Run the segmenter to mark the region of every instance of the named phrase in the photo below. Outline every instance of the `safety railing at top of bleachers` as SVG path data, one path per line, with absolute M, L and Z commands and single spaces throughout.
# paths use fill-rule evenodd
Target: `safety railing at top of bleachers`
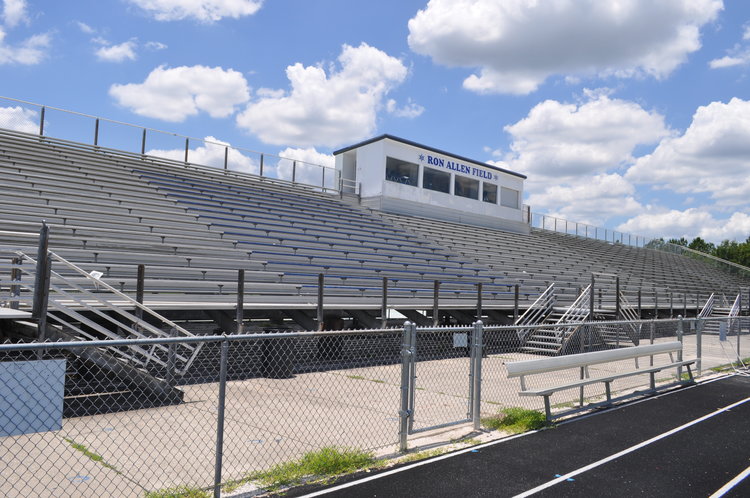
M 528 216 L 528 220 L 531 227 L 584 238 L 634 247 L 648 247 L 652 239 L 644 236 L 631 234 L 589 224 L 571 221 L 566 219 L 544 214 L 529 212 Z
M 658 239 L 653 239 L 645 246 L 651 249 L 677 254 L 701 261 L 715 267 L 721 268 L 730 273 L 736 274 L 746 278 L 750 278 L 750 268 L 736 263 L 719 258 L 710 254 L 704 253 L 681 245 L 675 244 Z
M 0 128 L 68 141 L 74 144 L 93 146 L 102 151 L 120 151 L 163 159 L 183 165 L 187 164 L 211 167 L 238 174 L 248 174 L 265 178 L 291 182 L 325 192 L 338 192 L 340 188 L 339 172 L 332 166 L 313 163 L 291 157 L 284 157 L 235 146 L 209 136 L 201 139 L 63 109 L 0 96 Z

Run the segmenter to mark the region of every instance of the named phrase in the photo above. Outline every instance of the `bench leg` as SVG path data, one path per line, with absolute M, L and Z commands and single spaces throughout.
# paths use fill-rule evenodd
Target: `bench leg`
M 686 366 L 688 373 L 689 379 L 688 383 L 692 383 L 694 382 L 694 378 L 692 372 L 692 370 L 690 364 L 686 365 Z
M 605 385 L 607 402 L 608 404 L 611 403 L 611 394 L 610 381 L 605 381 Z
M 650 372 L 650 386 L 651 390 L 655 390 L 656 389 L 655 382 L 655 372 Z
M 549 395 L 545 395 L 544 398 L 545 410 L 546 420 L 549 424 L 552 420 L 550 403 L 549 396 Z

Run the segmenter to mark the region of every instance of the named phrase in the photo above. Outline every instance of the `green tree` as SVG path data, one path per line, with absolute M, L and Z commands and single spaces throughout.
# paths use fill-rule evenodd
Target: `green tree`
M 688 242 L 686 238 L 682 237 L 678 239 L 672 238 L 667 241 L 667 243 L 683 246 L 688 246 Z
M 706 241 L 700 237 L 696 237 L 689 243 L 687 247 L 694 250 L 708 254 L 713 254 L 716 248 L 714 244 Z

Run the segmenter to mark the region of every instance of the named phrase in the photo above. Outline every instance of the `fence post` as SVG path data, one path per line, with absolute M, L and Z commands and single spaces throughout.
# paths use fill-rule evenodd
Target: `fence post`
M 142 133 L 141 150 L 141 155 L 145 155 L 146 137 L 146 128 L 144 128 Z
M 243 334 L 244 310 L 244 298 L 245 276 L 245 270 L 243 269 L 238 270 L 237 291 L 236 329 L 236 334 Z
M 401 391 L 400 408 L 398 413 L 400 422 L 399 427 L 399 452 L 406 452 L 408 448 L 407 440 L 408 436 L 409 420 L 411 416 L 409 408 L 409 402 L 411 377 L 410 373 L 411 369 L 411 360 L 412 352 L 410 344 L 411 340 L 411 322 L 407 321 L 403 325 L 401 356 L 402 361 L 401 370 Z
M 704 319 L 701 318 L 697 320 L 696 327 L 696 355 L 697 359 L 696 364 L 696 372 L 697 376 L 701 376 L 702 362 L 702 333 L 704 325 Z
M 260 155 L 259 174 L 260 177 L 263 177 L 264 163 L 264 154 L 261 153 Z
M 97 146 L 98 146 L 99 126 L 100 121 L 99 118 L 96 118 L 95 123 L 94 143 L 95 148 Z
M 474 324 L 472 339 L 474 367 L 473 372 L 472 399 L 473 403 L 472 410 L 472 420 L 474 430 L 479 430 L 481 425 L 481 388 L 483 341 L 483 324 L 481 320 L 477 320 Z
M 228 146 L 225 146 L 224 161 L 224 168 L 222 169 L 227 170 L 228 168 Z
M 323 330 L 324 322 L 324 309 L 323 305 L 324 293 L 324 276 L 321 272 L 318 276 L 318 284 L 317 307 L 317 314 L 318 330 Z
M 381 316 L 381 328 L 386 328 L 388 319 L 388 277 L 382 277 L 382 293 Z
M 189 138 L 186 137 L 185 142 L 185 147 L 184 162 L 187 163 L 188 163 L 189 153 Z
M 433 296 L 433 325 L 434 327 L 438 326 L 439 322 L 439 294 L 440 282 L 437 280 L 434 281 Z
M 226 393 L 227 368 L 228 356 L 228 342 L 225 338 L 221 344 L 221 354 L 220 373 L 217 418 L 217 428 L 216 451 L 214 487 L 214 498 L 220 498 L 221 491 L 220 487 L 222 470 L 223 456 L 224 420 Z
M 296 168 L 297 164 L 296 160 L 293 161 L 292 176 L 292 183 L 295 183 L 296 181 Z
M 684 315 L 678 315 L 678 319 L 677 338 L 679 342 L 683 343 L 684 319 Z M 682 381 L 682 367 L 680 366 L 677 370 L 677 375 L 678 381 Z M 678 355 L 677 361 L 683 361 L 682 351 L 678 351 L 677 357 Z

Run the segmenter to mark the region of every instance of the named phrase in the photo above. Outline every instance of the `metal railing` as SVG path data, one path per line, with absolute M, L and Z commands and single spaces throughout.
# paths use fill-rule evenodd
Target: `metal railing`
M 0 96 L 0 104 L 6 103 L 10 106 L 3 109 L 7 112 L 0 112 L 0 128 L 55 138 L 82 145 L 91 145 L 102 151 L 121 151 L 159 158 L 184 164 L 196 164 L 273 179 L 284 180 L 315 187 L 323 191 L 337 192 L 340 187 L 339 172 L 334 168 L 293 158 L 287 158 L 231 145 L 224 142 L 192 137 L 68 110 Z
M 496 416 L 501 409 L 515 405 L 541 411 L 543 400 L 519 395 L 517 379 L 508 379 L 506 363 L 540 357 L 521 352 L 517 326 L 428 327 L 421 328 L 407 322 L 402 327 L 387 329 L 298 332 L 274 330 L 261 334 L 32 343 L 0 345 L 0 414 L 0 443 L 7 472 L 0 485 L 0 494 L 7 496 L 139 495 L 189 489 L 215 493 L 259 487 L 257 473 L 294 460 L 311 451 L 333 446 L 355 448 L 381 455 L 406 448 L 427 429 L 463 424 L 467 433 L 484 425 L 484 418 Z M 165 348 L 180 344 L 204 345 L 190 372 L 176 383 L 181 398 L 160 399 L 105 364 L 92 361 L 97 350 L 114 347 Z M 699 360 L 699 373 L 749 357 L 748 329 L 729 326 L 729 337 L 701 332 L 709 320 L 731 323 L 732 319 L 682 319 L 637 321 L 641 342 L 653 343 L 682 340 L 684 358 Z M 576 323 L 592 338 L 571 354 L 613 348 L 600 339 L 602 330 L 633 325 L 632 320 Z M 648 376 L 618 379 L 611 385 L 613 393 L 625 394 L 648 386 Z M 590 376 L 612 375 L 633 369 L 630 361 L 591 367 Z M 553 412 L 579 402 L 578 389 L 557 393 L 552 400 Z M 604 387 L 590 385 L 582 396 L 588 404 L 602 400 Z M 540 374 L 537 387 L 558 383 L 571 373 Z M 656 383 L 671 383 L 671 373 L 663 372 Z M 571 324 L 524 326 L 565 328 Z
M 536 213 L 531 213 L 530 218 L 530 223 L 531 227 L 575 236 L 583 238 L 591 239 L 634 247 L 644 247 L 653 239 L 648 237 L 618 231 L 589 224 L 570 221 L 566 219 L 544 214 Z

